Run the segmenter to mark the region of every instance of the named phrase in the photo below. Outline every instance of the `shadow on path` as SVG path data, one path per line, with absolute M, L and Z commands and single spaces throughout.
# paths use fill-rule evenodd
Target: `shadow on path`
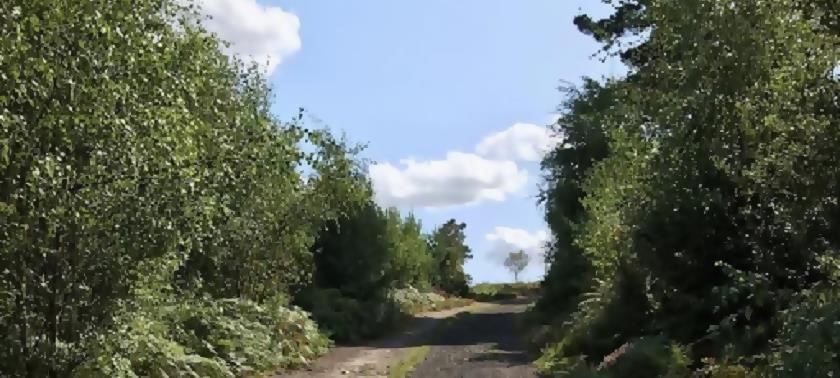
M 305 370 L 284 372 L 274 377 L 291 378 L 316 377 L 323 378 L 342 376 L 357 377 L 386 377 L 389 364 L 398 362 L 405 351 L 412 347 L 430 346 L 426 359 L 417 366 L 411 376 L 424 378 L 445 377 L 534 377 L 517 325 L 520 317 L 532 300 L 524 298 L 488 303 L 478 303 L 462 308 L 430 313 L 413 317 L 402 330 L 383 338 L 358 345 L 338 346 Z
M 518 327 L 523 312 L 530 302 L 527 298 L 496 303 L 474 313 L 461 313 L 452 324 L 437 332 L 431 340 L 426 339 L 424 345 L 430 345 L 431 349 L 425 361 L 418 365 L 411 375 L 415 377 L 536 377 L 534 371 L 530 365 L 531 359 L 523 339 L 523 333 Z

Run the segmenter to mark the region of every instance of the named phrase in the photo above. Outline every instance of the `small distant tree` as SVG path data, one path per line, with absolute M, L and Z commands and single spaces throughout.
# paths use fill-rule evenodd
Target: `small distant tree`
M 505 267 L 513 273 L 514 275 L 515 282 L 518 282 L 518 275 L 526 268 L 530 261 L 530 256 L 521 250 L 516 252 L 511 252 L 506 259 L 504 263 Z

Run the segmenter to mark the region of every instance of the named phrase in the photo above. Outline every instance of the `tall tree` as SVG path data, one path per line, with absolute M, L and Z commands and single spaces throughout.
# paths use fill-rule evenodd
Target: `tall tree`
M 310 246 L 317 227 L 335 214 L 354 175 L 345 148 L 326 133 L 308 132 L 296 122 L 282 124 L 270 113 L 270 94 L 263 74 L 222 53 L 219 40 L 200 28 L 186 2 L 167 0 L 107 1 L 12 0 L 0 3 L 0 183 L 0 329 L 0 376 L 69 376 L 74 367 L 90 357 L 88 347 L 120 327 L 112 322 L 141 307 L 171 308 L 188 297 L 237 297 L 262 301 L 307 281 L 311 275 Z M 315 157 L 301 152 L 299 143 L 305 139 L 315 146 Z M 302 177 L 302 166 L 308 163 L 316 174 Z
M 466 223 L 459 223 L 452 219 L 435 229 L 430 238 L 430 247 L 437 271 L 433 275 L 433 284 L 439 289 L 449 293 L 463 295 L 467 294 L 470 277 L 464 273 L 463 266 L 466 260 L 472 258 L 470 249 L 465 243 L 465 236 L 464 231 Z
M 545 218 L 552 233 L 552 241 L 548 246 L 546 261 L 549 270 L 542 284 L 544 293 L 536 305 L 548 312 L 559 314 L 571 312 L 579 297 L 591 286 L 590 264 L 576 240 L 581 225 L 587 217 L 582 203 L 585 182 L 593 166 L 608 156 L 609 151 L 607 127 L 617 105 L 617 83 L 602 84 L 586 78 L 581 88 L 569 87 L 562 89 L 567 98 L 560 107 L 561 115 L 556 124 L 552 125 L 552 132 L 563 138 L 562 142 L 545 156 L 541 164 L 543 172 L 543 182 L 539 199 L 545 209 Z
M 393 278 L 386 270 L 390 257 L 387 236 L 387 221 L 376 204 L 369 200 L 357 208 L 335 221 L 328 222 L 323 230 L 319 234 L 313 248 L 315 267 L 315 284 L 321 287 L 338 289 L 345 295 L 352 298 L 369 299 L 381 295 Z
M 208 130 L 221 127 L 216 121 L 230 119 L 223 114 L 230 104 L 249 105 L 256 119 L 262 116 L 255 104 L 238 93 L 239 76 L 217 47 L 217 41 L 190 27 L 174 28 L 183 9 L 169 1 L 155 0 L 105 2 L 40 0 L 36 1 L 7 1 L 0 3 L 0 110 L 0 255 L 0 291 L 5 299 L 0 302 L 0 333 L 4 334 L 0 356 L 0 371 L 15 376 L 63 376 L 85 356 L 80 344 L 110 321 L 117 306 L 134 295 L 141 280 L 161 277 L 184 256 L 180 253 L 192 243 L 204 207 L 193 199 L 198 194 L 193 188 L 209 170 L 197 153 Z M 244 123 L 254 119 L 242 113 Z
M 609 153 L 589 168 L 577 183 L 586 195 L 576 197 L 582 214 L 570 235 L 591 268 L 594 284 L 585 297 L 577 300 L 568 336 L 558 347 L 564 353 L 598 359 L 617 345 L 646 333 L 661 335 L 670 341 L 690 345 L 695 358 L 721 355 L 728 343 L 744 355 L 764 351 L 775 334 L 778 315 L 813 289 L 830 285 L 823 267 L 840 249 L 831 231 L 838 223 L 835 194 L 838 172 L 837 77 L 831 73 L 838 64 L 837 6 L 820 2 L 788 0 L 765 2 L 642 0 L 622 2 L 615 15 L 598 23 L 579 18 L 583 30 L 610 44 L 626 30 L 644 28 L 650 35 L 642 41 L 644 54 L 632 56 L 630 76 L 617 82 L 613 104 L 600 115 Z M 548 176 L 549 188 L 561 188 L 567 175 Z M 566 199 L 562 192 L 545 191 L 548 201 Z M 548 160 L 549 174 L 565 164 Z M 600 332 L 605 340 L 591 339 Z M 569 148 L 562 144 L 555 153 Z
M 430 284 L 429 277 L 432 272 L 432 257 L 426 237 L 422 232 L 421 222 L 411 214 L 403 218 L 397 209 L 392 208 L 385 211 L 385 216 L 387 220 L 387 230 L 386 235 L 389 241 L 390 257 L 387 270 L 393 278 L 394 286 L 399 287 L 412 286 L 416 288 L 429 289 Z

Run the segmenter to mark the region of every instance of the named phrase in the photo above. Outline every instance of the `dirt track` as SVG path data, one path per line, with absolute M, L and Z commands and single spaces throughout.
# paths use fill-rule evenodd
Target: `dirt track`
M 535 377 L 516 326 L 517 319 L 528 306 L 526 299 L 504 303 L 478 303 L 465 307 L 420 315 L 406 330 L 398 334 L 362 346 L 348 347 L 337 347 L 321 359 L 317 360 L 309 370 L 284 373 L 274 378 L 335 377 L 387 377 L 390 367 L 398 364 L 419 347 L 428 346 L 428 352 L 409 376 L 414 378 L 475 377 L 489 378 L 500 377 Z
M 431 348 L 425 360 L 419 364 L 410 376 L 415 378 L 448 377 L 480 377 L 484 378 L 505 377 L 515 378 L 536 376 L 525 351 L 522 338 L 516 326 L 518 316 L 526 309 L 527 305 L 521 301 L 504 304 L 495 304 L 461 315 L 454 323 L 435 335 L 429 344 Z

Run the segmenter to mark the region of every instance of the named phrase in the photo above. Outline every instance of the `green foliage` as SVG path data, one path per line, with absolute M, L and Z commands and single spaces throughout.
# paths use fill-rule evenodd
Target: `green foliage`
M 431 348 L 429 345 L 422 345 L 409 348 L 403 355 L 403 357 L 395 364 L 388 367 L 388 378 L 405 378 L 409 376 L 412 371 L 416 368 L 416 366 L 423 362 L 428 354 Z
M 775 346 L 770 365 L 774 376 L 781 377 L 831 376 L 840 370 L 840 360 L 836 346 L 840 344 L 840 331 L 837 326 L 840 322 L 840 297 L 834 288 L 804 294 L 802 300 L 787 310 L 780 316 L 782 324 L 779 337 Z
M 447 293 L 463 296 L 468 295 L 470 277 L 463 272 L 463 263 L 472 257 L 470 249 L 465 243 L 465 236 L 464 231 L 466 224 L 457 222 L 452 219 L 436 229 L 432 234 L 429 241 L 433 262 L 433 271 L 437 273 L 432 277 L 432 283 L 434 287 Z
M 612 354 L 608 355 L 599 367 L 607 376 L 614 377 L 670 377 L 674 378 L 690 376 L 689 365 L 692 363 L 681 346 L 668 346 L 661 337 L 659 338 L 643 338 L 626 345 L 624 349 L 620 348 Z
M 544 159 L 546 218 L 555 237 L 547 260 L 551 265 L 538 306 L 544 320 L 555 325 L 554 337 L 539 363 L 548 371 L 583 374 L 610 350 L 641 337 L 661 336 L 664 344 L 687 345 L 696 367 L 702 359 L 730 358 L 721 363 L 710 363 L 702 374 L 714 376 L 762 374 L 767 360 L 794 373 L 785 376 L 811 376 L 839 372 L 828 346 L 832 341 L 815 336 L 824 325 L 822 317 L 790 316 L 788 312 L 804 307 L 829 319 L 836 306 L 832 300 L 815 301 L 808 293 L 817 292 L 826 297 L 838 270 L 833 262 L 840 247 L 834 231 L 837 227 L 838 117 L 836 69 L 840 43 L 835 4 L 791 0 L 760 2 L 647 0 L 618 2 L 613 16 L 597 21 L 579 16 L 575 24 L 611 49 L 628 33 L 643 32 L 648 36 L 634 47 L 620 52 L 633 69 L 627 77 L 600 85 L 587 81 L 581 91 L 572 91 L 558 126 L 567 140 Z M 620 373 L 630 377 L 648 368 L 635 367 Z M 646 352 L 641 361 L 656 362 Z
M 157 377 L 176 376 L 233 377 L 232 371 L 221 361 L 188 352 L 185 347 L 172 340 L 169 334 L 169 326 L 159 321 L 135 316 L 133 320 L 124 323 L 119 319 L 117 323 L 126 325 L 118 327 L 113 339 L 101 340 L 90 348 L 92 357 L 73 371 L 72 376 L 81 378 L 106 377 Z
M 315 281 L 319 287 L 340 289 L 344 295 L 360 299 L 381 296 L 388 288 L 413 286 L 430 289 L 432 255 L 419 221 L 411 215 L 403 218 L 396 209 L 381 210 L 369 197 L 364 204 L 349 210 L 345 215 L 327 223 L 316 239 L 313 249 L 316 276 Z
M 380 336 L 393 329 L 403 321 L 408 316 L 402 310 L 399 304 L 384 296 L 361 299 L 347 296 L 339 290 L 334 288 L 322 289 L 313 288 L 305 291 L 299 300 L 302 306 L 310 310 L 313 317 L 324 331 L 333 339 L 340 342 L 356 342 Z
M 725 360 L 719 361 L 710 358 L 708 359 L 704 359 L 704 366 L 695 373 L 695 376 L 714 378 L 751 378 L 768 377 L 773 375 L 761 369 L 754 368 L 750 368 L 740 364 Z
M 598 291 L 584 295 L 576 311 L 571 314 L 562 323 L 554 323 L 555 328 L 543 356 L 538 360 L 537 365 L 543 371 L 557 373 L 567 371 L 579 365 L 584 366 L 595 365 L 601 362 L 605 357 L 625 343 L 645 335 L 652 330 L 648 329 L 649 307 L 645 293 L 640 289 L 638 272 L 631 267 L 621 266 L 615 282 L 599 286 Z
M 11 299 L 3 302 L 3 343 L 0 370 L 13 375 L 65 375 L 68 369 L 86 358 L 80 343 L 110 321 L 115 309 L 133 296 L 135 284 L 149 274 L 170 272 L 194 240 L 204 214 L 204 202 L 195 201 L 196 186 L 207 172 L 198 155 L 203 136 L 224 128 L 211 115 L 230 103 L 211 106 L 210 101 L 220 99 L 241 105 L 251 103 L 253 98 L 244 94 L 249 84 L 238 79 L 238 70 L 217 50 L 216 41 L 183 22 L 179 31 L 173 27 L 185 10 L 168 1 L 114 2 L 110 3 L 43 1 L 6 1 L 0 6 L 3 16 L 0 49 L 2 75 L 0 130 L 2 145 L 0 202 L 2 206 L 0 263 L 4 268 L 0 290 Z M 255 122 L 251 110 L 241 123 Z
M 660 377 L 675 378 L 691 376 L 690 364 L 691 360 L 686 354 L 685 348 L 676 345 L 668 346 L 662 337 L 648 337 L 631 341 L 622 345 L 604 358 L 597 366 L 588 365 L 582 358 L 568 357 L 560 359 L 560 363 L 553 366 L 555 375 L 573 377 L 627 378 Z
M 403 324 L 412 315 L 424 312 L 441 310 L 468 305 L 472 300 L 455 297 L 445 297 L 433 292 L 424 292 L 412 287 L 406 288 L 390 289 L 381 297 L 362 299 L 347 296 L 338 289 L 330 288 L 325 289 L 313 288 L 306 290 L 300 295 L 299 302 L 303 307 L 309 309 L 321 328 L 334 340 L 346 343 L 353 343 L 381 336 Z
M 398 304 L 402 312 L 409 314 L 414 314 L 426 311 L 438 309 L 446 302 L 447 298 L 436 293 L 432 292 L 422 292 L 412 287 L 390 290 L 388 294 L 388 299 Z
M 651 4 L 650 0 L 607 0 L 603 2 L 612 4 L 616 11 L 608 17 L 596 21 L 587 15 L 580 15 L 574 18 L 574 23 L 581 32 L 592 37 L 604 45 L 604 50 L 608 52 L 625 42 L 629 37 L 638 38 L 651 27 L 652 22 L 646 10 Z M 649 44 L 643 42 L 635 46 L 617 51 L 623 62 L 629 66 L 639 66 L 643 65 L 656 57 L 656 52 L 651 49 Z
M 470 297 L 479 300 L 498 300 L 513 299 L 519 297 L 532 297 L 537 295 L 540 291 L 540 285 L 537 281 L 530 283 L 509 283 L 499 284 L 483 283 L 470 287 Z
M 385 268 L 390 257 L 390 252 L 386 232 L 387 223 L 377 205 L 370 200 L 336 220 L 328 222 L 326 226 L 319 234 L 313 249 L 315 268 L 315 282 L 318 287 L 338 289 L 343 295 L 359 299 L 369 299 L 384 294 L 383 290 L 389 286 L 390 280 Z
M 539 199 L 545 206 L 547 222 L 552 232 L 553 240 L 548 246 L 545 262 L 550 266 L 547 278 L 543 283 L 543 295 L 536 305 L 546 313 L 551 313 L 553 317 L 561 318 L 572 311 L 580 296 L 592 286 L 590 262 L 576 242 L 576 236 L 586 215 L 581 200 L 583 196 L 583 181 L 593 165 L 607 156 L 608 150 L 607 135 L 603 129 L 615 101 L 614 89 L 604 87 L 592 80 L 585 80 L 583 89 L 567 88 L 568 99 L 561 108 L 565 113 L 554 126 L 554 133 L 563 136 L 563 143 L 545 157 L 541 164 L 544 172 L 544 184 Z
M 213 157 L 212 160 L 232 158 L 239 163 L 237 167 L 228 167 L 224 161 L 219 163 L 223 170 L 214 174 L 221 182 L 204 181 L 210 188 L 205 191 L 210 197 L 208 210 L 213 212 L 207 219 L 208 232 L 202 235 L 179 274 L 180 281 L 186 285 L 197 285 L 216 296 L 227 297 L 236 296 L 260 301 L 278 292 L 293 291 L 310 284 L 313 261 L 309 250 L 314 241 L 315 230 L 324 222 L 329 222 L 347 211 L 350 204 L 367 195 L 365 188 L 354 180 L 341 181 L 338 177 L 351 177 L 359 169 L 347 162 L 348 156 L 355 149 L 336 141 L 324 131 L 308 132 L 294 123 L 279 131 L 270 124 L 261 131 L 266 145 L 250 140 L 250 149 L 234 145 L 226 152 L 230 157 Z M 317 157 L 304 158 L 290 142 L 296 143 L 300 134 L 318 150 Z M 296 170 L 308 162 L 314 173 L 303 181 Z M 265 156 L 234 156 L 244 151 L 252 151 Z M 233 176 L 222 172 L 238 172 Z
M 325 130 L 305 130 L 301 117 L 282 123 L 270 113 L 271 92 L 262 73 L 222 53 L 219 40 L 202 29 L 189 2 L 173 0 L 99 1 L 13 0 L 0 3 L 0 252 L 0 376 L 232 376 L 264 369 L 300 365 L 322 352 L 327 343 L 304 312 L 277 303 L 275 298 L 294 298 L 313 285 L 337 288 L 358 303 L 329 297 L 371 323 L 399 316 L 398 305 L 382 300 L 390 287 L 431 287 L 434 257 L 416 219 L 381 210 L 374 203 L 357 147 Z M 460 270 L 463 260 L 446 259 L 449 274 Z
M 330 343 L 305 312 L 276 303 L 262 305 L 246 300 L 231 299 L 227 300 L 203 300 L 175 303 L 150 309 L 139 309 L 120 315 L 110 333 L 92 342 L 92 357 L 83 365 L 74 371 L 74 375 L 80 377 L 188 376 L 213 377 L 231 377 L 273 369 L 300 366 L 325 352 Z
M 364 203 L 327 224 L 319 233 L 313 247 L 315 275 L 314 285 L 297 296 L 297 302 L 303 307 L 311 311 L 319 324 L 337 340 L 353 342 L 378 336 L 396 326 L 410 314 L 437 308 L 436 302 L 442 302 L 444 298 L 432 293 L 420 293 L 415 287 L 428 291 L 432 286 L 432 280 L 440 275 L 432 270 L 434 258 L 420 224 L 412 215 L 403 218 L 396 209 L 382 210 L 369 197 Z
M 645 337 L 625 343 L 607 355 L 596 365 L 589 364 L 582 356 L 556 358 L 541 361 L 550 365 L 543 366 L 543 370 L 556 376 L 573 377 L 630 378 L 635 377 L 665 377 L 670 378 L 687 377 L 692 375 L 691 367 L 692 361 L 687 354 L 686 348 L 676 345 L 668 345 L 663 337 Z
M 388 250 L 392 251 L 387 268 L 393 280 L 392 287 L 403 288 L 416 287 L 420 289 L 431 290 L 431 277 L 437 273 L 432 270 L 433 259 L 427 239 L 427 236 L 422 233 L 422 224 L 411 213 L 403 219 L 396 209 L 388 209 L 385 213 L 388 231 L 386 233 L 389 244 Z
M 519 283 L 518 276 L 527 266 L 530 261 L 530 256 L 525 253 L 525 252 L 521 250 L 517 252 L 511 252 L 508 256 L 504 262 L 505 267 L 509 269 L 514 275 L 514 281 Z

